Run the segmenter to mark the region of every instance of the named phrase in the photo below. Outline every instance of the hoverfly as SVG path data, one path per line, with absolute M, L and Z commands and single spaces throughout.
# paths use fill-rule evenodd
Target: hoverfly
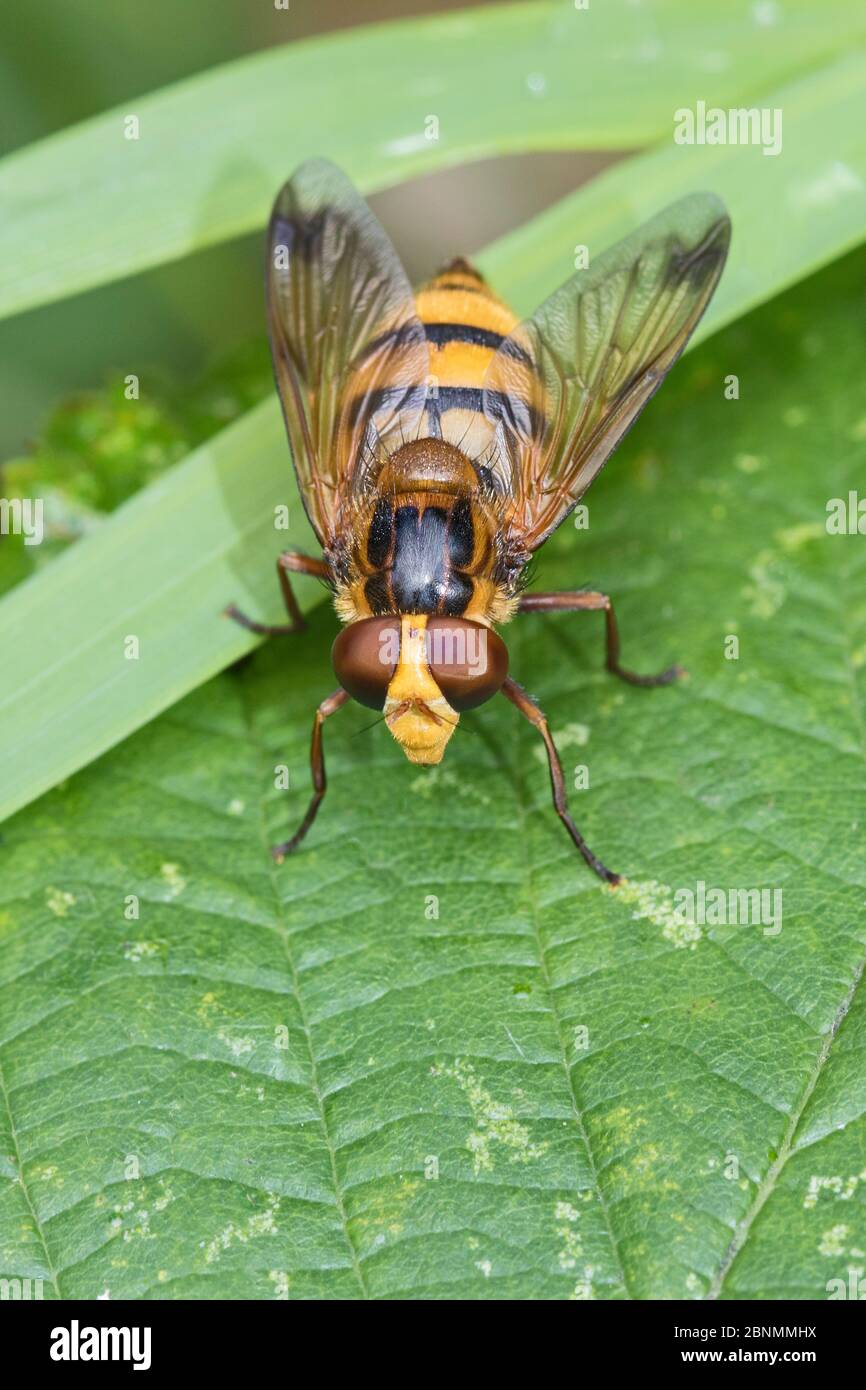
M 296 632 L 304 626 L 288 574 L 316 575 L 330 586 L 342 626 L 331 651 L 339 686 L 315 711 L 311 749 L 313 797 L 296 834 L 272 850 L 277 860 L 296 849 L 312 825 L 326 788 L 322 735 L 324 722 L 351 698 L 378 711 L 412 763 L 438 764 L 462 714 L 501 692 L 537 728 L 546 748 L 555 809 L 587 864 L 610 884 L 619 880 L 588 847 L 569 813 L 561 764 L 542 709 L 508 673 L 508 650 L 495 629 L 519 613 L 567 610 L 605 613 L 607 670 L 636 686 L 662 686 L 683 673 L 678 666 L 647 677 L 622 667 L 614 605 L 602 592 L 523 593 L 529 558 L 569 514 L 681 353 L 716 289 L 730 242 L 730 222 L 720 201 L 709 193 L 684 197 L 572 277 L 521 323 L 466 260 L 458 257 L 415 295 L 388 236 L 345 176 L 327 161 L 309 161 L 299 168 L 276 197 L 267 238 L 267 308 L 274 371 L 303 504 L 323 552 L 321 559 L 289 551 L 278 557 L 278 575 L 290 623 L 277 627 L 256 623 L 231 606 L 228 614 L 258 633 Z

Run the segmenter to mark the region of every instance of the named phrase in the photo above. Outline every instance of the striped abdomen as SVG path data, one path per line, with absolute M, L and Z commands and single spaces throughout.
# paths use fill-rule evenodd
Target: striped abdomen
M 463 260 L 453 262 L 416 295 L 416 308 L 427 338 L 429 365 L 424 410 L 413 438 L 390 454 L 375 478 L 376 495 L 353 517 L 351 550 L 337 594 L 337 609 L 344 621 L 393 613 L 422 613 L 466 618 L 485 623 L 506 622 L 516 601 L 504 586 L 498 550 L 502 519 L 491 487 L 489 467 L 495 428 L 482 409 L 482 385 L 492 357 L 517 322 L 513 313 L 491 293 L 480 276 Z
M 421 432 L 456 443 L 467 456 L 481 463 L 492 439 L 492 427 L 482 414 L 482 384 L 493 354 L 517 323 L 516 315 L 490 291 L 480 275 L 466 262 L 458 258 L 418 292 L 415 306 L 427 336 L 430 362 L 426 411 Z

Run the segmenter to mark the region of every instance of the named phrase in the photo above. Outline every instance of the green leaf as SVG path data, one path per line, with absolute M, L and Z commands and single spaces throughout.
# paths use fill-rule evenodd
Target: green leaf
M 0 640 L 18 653 L 17 663 L 0 671 L 0 711 L 7 737 L 0 755 L 0 818 L 10 813 L 97 755 L 252 646 L 250 637 L 217 617 L 232 599 L 274 622 L 281 620 L 272 559 L 288 543 L 314 548 L 296 493 L 275 400 L 190 457 L 153 490 L 141 493 L 72 555 L 0 603 Z M 716 298 L 696 336 L 728 321 L 863 237 L 866 228 L 866 122 L 851 122 L 850 112 L 866 93 L 866 56 L 858 54 L 771 97 L 785 112 L 783 153 L 776 159 L 742 146 L 665 147 L 621 165 L 493 247 L 480 258 L 494 285 L 523 311 L 535 306 L 573 270 L 575 242 L 603 249 L 665 203 L 696 187 L 710 187 L 726 196 L 734 224 L 732 251 Z M 121 644 L 125 635 L 139 636 L 142 656 L 132 680 Z M 273 530 L 274 506 L 289 504 L 294 528 L 289 534 Z M 301 606 L 311 606 L 322 594 L 312 581 L 298 582 Z
M 333 687 L 328 654 L 336 619 L 321 605 L 306 636 L 273 643 L 203 687 L 93 766 L 6 824 L 0 868 L 0 1073 L 6 1182 L 0 1206 L 0 1267 L 6 1277 L 41 1278 L 64 1297 L 425 1298 L 824 1298 L 866 1249 L 864 816 L 866 560 L 862 536 L 827 534 L 827 501 L 857 487 L 866 463 L 866 418 L 862 398 L 864 254 L 856 254 L 727 330 L 681 364 L 589 496 L 590 529 L 562 528 L 545 549 L 544 586 L 596 583 L 616 596 L 626 660 L 644 671 L 682 660 L 692 675 L 675 689 L 633 690 L 603 674 L 599 615 L 524 616 L 506 630 L 514 670 L 547 708 L 568 777 L 586 765 L 590 789 L 570 792 L 575 815 L 593 847 L 630 880 L 613 893 L 589 875 L 554 816 L 537 734 L 501 699 L 463 718 L 440 769 L 412 768 L 369 712 L 350 706 L 326 726 L 329 796 L 301 853 L 275 868 L 266 847 L 298 822 L 309 795 L 307 748 L 313 704 Z M 783 894 L 778 922 L 676 921 L 677 892 L 712 887 Z M 278 765 L 289 767 L 289 793 L 274 790 Z M 735 373 L 740 399 L 726 399 L 722 383 Z
M 749 0 L 735 0 L 721 8 L 669 0 L 646 11 L 624 0 L 578 9 L 566 0 L 491 7 L 358 29 L 252 55 L 151 94 L 7 157 L 0 165 L 0 315 L 11 314 L 179 257 L 264 224 L 276 189 L 303 158 L 326 155 L 345 167 L 365 192 L 417 173 L 469 159 L 522 150 L 568 148 L 621 150 L 671 138 L 674 111 L 701 98 L 710 106 L 738 105 L 848 49 L 866 36 L 865 12 L 848 0 L 787 0 L 778 17 L 762 15 Z M 125 138 L 129 115 L 139 119 L 138 139 Z M 760 192 L 763 160 L 753 165 L 753 184 Z

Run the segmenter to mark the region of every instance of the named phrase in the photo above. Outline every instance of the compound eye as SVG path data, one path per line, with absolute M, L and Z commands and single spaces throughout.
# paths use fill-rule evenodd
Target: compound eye
M 430 617 L 426 631 L 428 664 L 434 679 L 450 705 L 457 711 L 469 710 L 487 701 L 500 689 L 508 673 L 508 657 L 506 645 L 497 634 L 485 626 L 468 620 L 443 617 Z
M 380 711 L 384 708 L 387 690 L 399 660 L 400 644 L 400 619 L 392 617 L 379 617 L 360 620 L 342 629 L 335 639 L 332 649 L 332 664 L 340 684 L 357 701 L 363 705 Z

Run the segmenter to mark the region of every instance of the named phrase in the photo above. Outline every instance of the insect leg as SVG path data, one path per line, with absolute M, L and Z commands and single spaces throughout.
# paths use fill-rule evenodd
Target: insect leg
M 655 675 L 645 676 L 634 672 L 620 665 L 620 647 L 618 629 L 612 601 L 608 595 L 594 591 L 571 592 L 538 593 L 526 594 L 521 597 L 518 606 L 518 612 L 579 610 L 604 611 L 606 623 L 606 666 L 608 671 L 631 684 L 648 687 L 665 685 L 684 675 L 684 669 L 677 664 Z
M 289 840 L 272 847 L 271 853 L 278 863 L 299 846 L 314 820 L 326 790 L 326 781 L 322 731 L 323 722 L 346 703 L 350 696 L 344 689 L 340 688 L 320 703 L 315 715 L 311 742 L 310 761 L 314 791 L 305 816 L 299 828 Z
M 306 627 L 306 623 L 296 601 L 288 575 L 288 570 L 327 579 L 331 574 L 326 562 L 295 552 L 286 552 L 277 557 L 277 570 L 284 604 L 291 620 L 288 624 L 269 625 L 252 620 L 231 603 L 224 611 L 226 616 L 230 617 L 248 630 L 265 635 L 283 635 L 303 631 Z
M 547 752 L 554 806 L 574 843 L 587 863 L 599 877 L 615 886 L 620 880 L 620 875 L 608 869 L 589 848 L 579 831 L 568 810 L 564 776 L 560 760 L 543 711 L 521 686 L 509 677 L 503 683 L 501 691 L 542 735 Z

